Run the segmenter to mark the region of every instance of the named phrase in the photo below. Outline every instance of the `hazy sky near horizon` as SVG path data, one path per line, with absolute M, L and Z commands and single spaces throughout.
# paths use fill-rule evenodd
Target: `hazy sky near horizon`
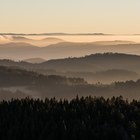
M 140 0 L 0 0 L 0 33 L 54 33 L 58 32 L 71 33 L 95 33 L 116 34 L 140 34 L 140 20 L 139 16 L 140 12 Z

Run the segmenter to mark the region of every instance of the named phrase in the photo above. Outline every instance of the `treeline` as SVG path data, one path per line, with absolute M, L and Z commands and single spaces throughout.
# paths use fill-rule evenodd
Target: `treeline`
M 139 78 L 136 82 L 132 80 L 124 82 L 115 82 L 115 88 L 119 90 L 124 90 L 128 91 L 133 90 L 140 90 L 140 80 Z
M 77 83 L 86 84 L 86 83 L 83 78 L 67 78 L 66 76 L 50 75 L 46 75 L 46 76 L 42 74 L 36 73 L 38 72 L 28 71 L 23 69 L 19 69 L 11 68 L 3 66 L 0 66 L 0 87 L 3 86 L 23 86 L 35 84 L 38 85 L 46 85 L 63 84 L 72 84 Z
M 85 96 L 83 97 L 91 95 L 94 96 L 104 96 L 105 98 L 112 97 L 113 94 L 114 96 L 114 93 L 112 93 L 112 88 L 111 90 L 110 86 L 98 86 L 89 84 L 85 85 L 81 85 L 83 84 L 79 85 L 55 85 L 51 86 L 50 84 L 50 86 L 46 85 L 40 85 L 38 86 L 34 85 L 30 87 L 30 90 L 35 90 L 39 91 L 41 96 L 43 99 L 47 97 L 49 97 L 50 98 L 55 96 L 58 99 L 63 98 L 67 98 L 69 100 L 73 99 L 77 94 L 80 96 Z M 119 93 L 118 95 L 120 95 Z
M 140 111 L 140 101 L 134 100 L 132 102 L 128 102 L 128 100 L 123 100 L 122 96 L 118 97 L 113 97 L 110 99 L 105 99 L 102 97 L 94 97 L 89 96 L 84 98 L 84 97 L 79 98 L 78 96 L 69 102 L 66 99 L 58 101 L 54 98 L 42 100 L 35 100 L 28 98 L 23 99 L 19 100 L 18 99 L 14 100 L 13 99 L 9 102 L 5 101 L 0 102 L 0 134 L 1 140 L 24 140 L 28 139 L 33 140 L 40 140 L 44 139 L 53 140 L 57 139 L 58 140 L 93 140 L 91 139 L 100 140 L 131 140 L 140 139 L 140 115 L 139 117 Z
M 0 101 L 4 100 L 9 101 L 13 98 L 14 99 L 22 99 L 27 97 L 32 98 L 32 96 L 27 94 L 26 94 L 23 92 L 19 90 L 18 90 L 15 92 L 14 93 L 10 91 L 1 89 L 0 92 Z

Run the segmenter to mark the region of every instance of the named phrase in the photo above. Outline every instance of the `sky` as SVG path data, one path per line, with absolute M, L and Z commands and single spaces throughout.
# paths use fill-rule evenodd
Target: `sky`
M 116 34 L 140 34 L 140 20 L 139 16 L 140 12 L 140 0 L 0 0 L 0 33 L 61 33 L 59 32 L 68 33 L 95 33 Z

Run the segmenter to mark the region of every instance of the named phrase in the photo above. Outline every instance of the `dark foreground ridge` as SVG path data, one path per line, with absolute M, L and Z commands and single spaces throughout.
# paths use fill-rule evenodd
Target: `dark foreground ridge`
M 39 99 L 35 100 L 28 98 L 23 99 L 19 100 L 17 99 L 9 101 L 10 102 L 4 101 L 0 102 L 0 136 L 1 140 L 28 140 L 26 139 L 35 140 L 41 140 L 45 139 L 50 140 L 94 140 L 92 139 L 99 140 L 121 140 L 140 139 L 140 133 L 139 135 L 140 129 L 140 101 L 134 100 L 129 103 L 128 100 L 123 100 L 122 96 L 105 100 L 103 97 L 94 97 L 94 98 L 90 96 L 85 98 L 83 97 L 79 98 L 78 96 L 69 102 L 66 100 L 62 100 L 58 101 L 54 98 L 50 99 L 50 100 L 46 98 L 44 101 Z

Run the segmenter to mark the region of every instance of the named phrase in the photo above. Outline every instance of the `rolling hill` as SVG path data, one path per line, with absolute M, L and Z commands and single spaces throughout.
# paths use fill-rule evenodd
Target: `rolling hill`
M 88 55 L 84 57 L 73 58 L 59 59 L 53 60 L 49 60 L 40 64 L 32 64 L 25 62 L 16 62 L 8 60 L 0 60 L 0 65 L 14 66 L 18 66 L 26 68 L 32 68 L 50 69 L 54 69 L 58 71 L 86 71 L 91 72 L 103 70 L 114 69 L 123 69 L 138 72 L 139 74 L 140 70 L 140 56 L 136 55 L 125 54 L 115 53 L 106 53 L 100 54 L 102 53 L 98 53 L 96 54 Z
M 45 59 L 39 58 L 31 58 L 27 59 L 21 60 L 29 63 L 42 63 L 46 61 Z

